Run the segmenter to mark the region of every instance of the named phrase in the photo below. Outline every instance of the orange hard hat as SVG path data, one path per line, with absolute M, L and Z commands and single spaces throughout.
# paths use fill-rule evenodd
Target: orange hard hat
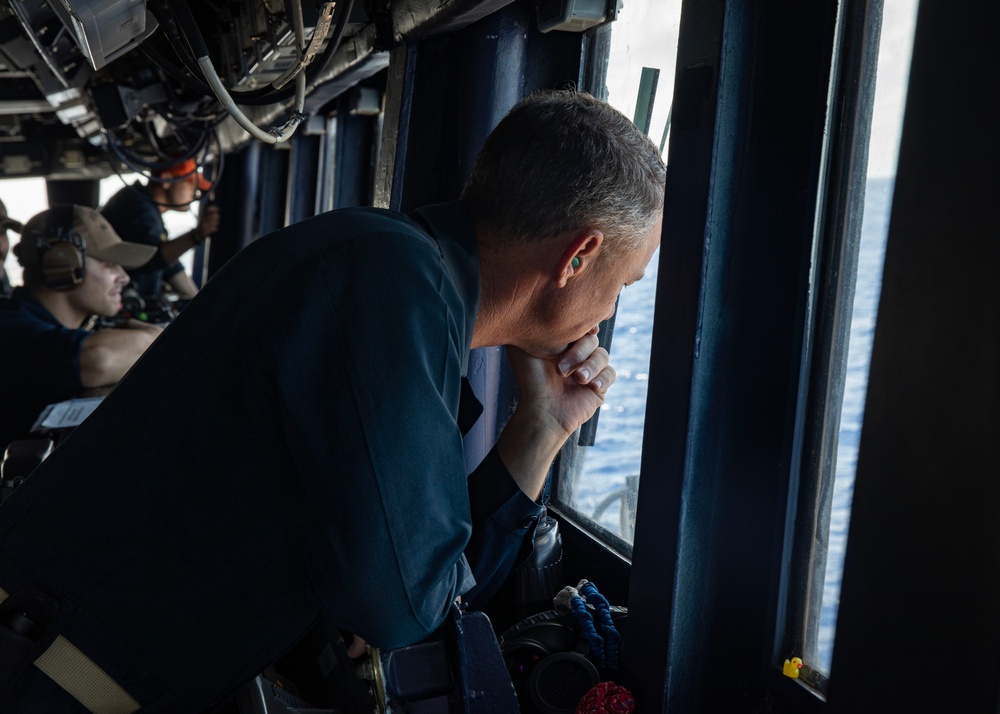
M 168 177 L 177 178 L 188 177 L 195 180 L 197 188 L 202 191 L 206 191 L 212 188 L 213 184 L 203 176 L 198 169 L 198 165 L 193 158 L 189 158 L 160 171 L 158 175 L 162 177 Z

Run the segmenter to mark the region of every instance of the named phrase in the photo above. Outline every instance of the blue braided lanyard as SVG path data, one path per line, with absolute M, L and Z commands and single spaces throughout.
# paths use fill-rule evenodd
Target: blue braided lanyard
M 619 653 L 621 636 L 613 622 L 609 603 L 597 590 L 596 585 L 586 580 L 581 580 L 577 587 L 567 586 L 554 598 L 555 605 L 569 608 L 578 624 L 581 634 L 588 643 L 590 651 L 588 656 L 599 667 L 617 671 L 619 667 Z M 596 616 L 588 609 L 587 604 L 592 607 Z
M 586 602 L 594 608 L 598 622 L 604 635 L 602 659 L 606 660 L 608 668 L 614 671 L 618 671 L 619 652 L 621 639 L 621 635 L 614 625 L 608 600 L 599 593 L 595 585 L 590 581 L 580 584 L 578 589 L 582 598 L 586 598 Z
M 605 653 L 604 640 L 596 630 L 593 617 L 587 608 L 584 599 L 578 595 L 570 600 L 570 609 L 578 623 L 582 635 L 589 644 L 590 651 L 589 656 L 601 668 L 605 668 Z

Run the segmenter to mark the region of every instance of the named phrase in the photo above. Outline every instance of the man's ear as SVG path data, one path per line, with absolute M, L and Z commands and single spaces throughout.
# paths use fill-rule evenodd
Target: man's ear
M 556 269 L 556 287 L 565 287 L 570 280 L 581 275 L 591 267 L 600 250 L 604 237 L 603 232 L 596 229 L 585 229 L 571 235 L 572 239 L 567 242 L 560 256 Z

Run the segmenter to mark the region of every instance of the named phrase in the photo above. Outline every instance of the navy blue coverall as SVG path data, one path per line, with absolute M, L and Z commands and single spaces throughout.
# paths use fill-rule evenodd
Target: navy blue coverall
M 261 238 L 235 256 L 173 322 L 93 414 L 0 506 L 0 587 L 8 594 L 32 583 L 59 599 L 59 616 L 42 644 L 91 664 L 113 681 L 108 694 L 134 701 L 144 712 L 180 714 L 210 709 L 293 645 L 319 614 L 379 647 L 397 647 L 420 640 L 438 628 L 457 594 L 474 604 L 494 592 L 520 555 L 527 555 L 540 508 L 518 488 L 494 450 L 467 479 L 459 420 L 468 355 L 480 297 L 476 239 L 465 208 L 458 202 L 423 208 L 410 217 L 377 209 L 346 209 L 321 215 Z M 14 692 L 11 712 L 75 712 L 79 706 L 36 663 Z
M 30 429 L 46 405 L 76 397 L 82 390 L 79 356 L 83 341 L 92 334 L 89 330 L 67 328 L 22 287 L 17 287 L 10 298 L 0 298 L 0 455 L 12 440 L 31 438 Z

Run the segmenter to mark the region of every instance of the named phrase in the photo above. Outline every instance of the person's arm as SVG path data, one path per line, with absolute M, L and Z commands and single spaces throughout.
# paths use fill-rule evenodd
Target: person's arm
M 93 388 L 116 384 L 126 373 L 161 332 L 163 328 L 136 320 L 130 320 L 125 328 L 109 328 L 98 331 L 89 336 L 82 342 L 79 355 L 80 373 L 80 381 L 85 388 Z
M 468 489 L 472 521 L 472 533 L 464 552 L 475 579 L 475 586 L 462 596 L 464 602 L 474 609 L 482 609 L 496 593 L 515 566 L 531 554 L 535 529 L 543 508 L 523 492 L 510 474 L 494 447 L 468 478 Z
M 208 205 L 200 213 L 198 223 L 195 228 L 173 239 L 165 241 L 159 244 L 159 252 L 165 264 L 172 264 L 187 251 L 203 242 L 205 238 L 218 231 L 220 220 L 220 211 L 217 205 Z
M 516 565 L 530 555 L 534 533 L 542 507 L 536 503 L 553 460 L 569 436 L 593 414 L 603 401 L 605 392 L 615 378 L 614 370 L 609 366 L 607 352 L 599 347 L 596 336 L 587 336 L 570 346 L 560 359 L 552 361 L 535 359 L 514 348 L 506 348 L 521 395 L 516 411 L 505 427 L 496 446 L 470 476 L 468 483 L 473 529 L 465 554 L 475 576 L 476 586 L 462 597 L 473 607 L 481 608 L 490 600 Z M 565 373 L 558 367 L 566 364 Z
M 605 393 L 615 379 L 615 371 L 610 367 L 608 352 L 599 346 L 597 335 L 587 335 L 571 345 L 560 357 L 554 360 L 535 359 L 517 348 L 508 347 L 507 351 L 520 395 L 517 408 L 501 434 L 497 447 L 501 458 L 520 488 L 532 499 L 538 499 L 552 462 L 566 440 L 593 415 L 603 402 Z
M 185 271 L 181 270 L 168 278 L 167 281 L 178 295 L 185 298 L 192 298 L 198 293 L 198 289 L 190 276 Z

